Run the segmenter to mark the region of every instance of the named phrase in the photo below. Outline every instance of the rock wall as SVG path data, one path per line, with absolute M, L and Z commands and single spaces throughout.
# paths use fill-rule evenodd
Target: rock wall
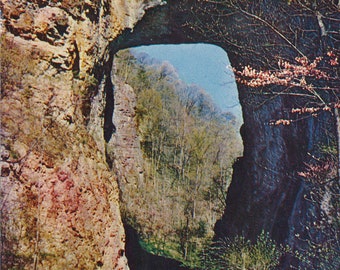
M 1 24 L 1 162 L 1 269 L 128 269 L 124 248 L 125 235 L 120 216 L 119 205 L 119 193 L 115 177 L 110 172 L 105 159 L 103 128 L 106 93 L 102 91 L 108 78 L 107 69 L 110 60 L 109 45 L 125 28 L 133 28 L 134 24 L 144 15 L 145 10 L 161 2 L 136 0 L 132 1 L 28 1 L 22 0 L 10 1 L 4 0 L 0 2 L 2 19 Z
M 115 78 L 114 83 L 115 86 L 114 91 L 114 107 L 113 122 L 115 125 L 116 130 L 113 135 L 107 146 L 107 153 L 108 157 L 113 157 L 112 162 L 118 176 L 118 180 L 126 184 L 144 183 L 144 173 L 142 151 L 141 151 L 139 138 L 137 132 L 137 125 L 135 117 L 135 111 L 137 102 L 136 99 L 136 95 L 133 89 L 128 85 L 122 82 L 119 78 Z M 124 196 L 124 191 L 122 191 L 122 196 Z
M 264 230 L 270 233 L 271 237 L 280 243 L 288 244 L 294 249 L 306 250 L 308 241 L 319 241 L 320 231 L 315 230 L 311 233 L 309 226 L 320 219 L 320 204 L 308 200 L 310 189 L 306 181 L 297 174 L 305 169 L 305 162 L 310 162 L 314 154 L 318 153 L 319 146 L 327 141 L 327 134 L 334 134 L 334 122 L 330 113 L 326 112 L 317 118 L 308 117 L 304 120 L 296 121 L 291 126 L 273 126 L 269 124 L 272 120 L 293 117 L 289 113 L 294 106 L 301 106 L 306 101 L 297 97 L 281 95 L 268 99 L 266 95 L 281 90 L 274 86 L 266 86 L 255 90 L 239 83 L 239 96 L 243 111 L 244 124 L 241 130 L 244 144 L 244 155 L 235 163 L 233 180 L 228 193 L 227 204 L 223 218 L 215 225 L 216 238 L 241 235 L 253 240 Z M 121 36 L 112 43 L 113 51 L 133 46 L 153 44 L 205 42 L 217 45 L 227 50 L 232 67 L 239 68 L 247 65 L 265 70 L 277 67 L 278 58 L 294 61 L 296 56 L 305 56 L 312 60 L 319 55 L 325 55 L 326 51 L 339 46 L 339 32 L 335 22 L 340 18 L 336 1 L 316 1 L 312 12 L 294 1 L 196 1 L 192 0 L 174 1 L 169 0 L 167 5 L 157 7 L 149 12 L 144 17 L 135 27 L 133 32 L 123 32 Z M 328 30 L 326 35 L 320 30 L 319 14 L 324 14 L 322 22 Z M 293 261 L 287 259 L 282 267 L 288 267 Z M 326 93 L 325 99 L 334 102 L 328 98 Z
M 1 264 L 4 268 L 45 269 L 73 269 L 78 268 L 127 269 L 124 253 L 124 234 L 119 212 L 118 191 L 115 178 L 109 173 L 104 156 L 105 147 L 113 132 L 112 115 L 114 104 L 111 78 L 112 54 L 122 48 L 146 44 L 194 42 L 206 42 L 218 45 L 226 50 L 234 67 L 249 65 L 269 69 L 279 56 L 288 59 L 304 54 L 311 58 L 323 52 L 327 46 L 339 48 L 338 29 L 339 12 L 331 12 L 337 1 L 315 1 L 319 9 L 302 16 L 294 1 L 219 1 L 169 0 L 165 6 L 159 1 L 123 1 L 117 0 L 87 1 L 3 0 L 0 5 L 3 18 L 1 27 L 1 134 Z M 244 143 L 244 156 L 235 165 L 234 178 L 230 187 L 225 215 L 216 227 L 216 234 L 220 237 L 242 234 L 252 239 L 264 228 L 277 240 L 298 247 L 304 245 L 294 237 L 298 234 L 310 237 L 305 225 L 312 220 L 314 209 L 304 198 L 306 191 L 304 184 L 296 174 L 309 154 L 316 150 L 316 146 L 323 138 L 324 130 L 329 130 L 328 115 L 320 121 L 313 119 L 286 127 L 273 127 L 268 125 L 268 121 L 286 116 L 287 109 L 300 101 L 290 97 L 279 97 L 268 103 L 246 86 L 239 85 L 240 100 L 243 108 L 244 124 L 242 131 Z M 324 37 L 317 11 L 329 19 L 322 20 L 330 35 Z M 145 10 L 158 4 L 160 5 L 145 14 Z M 269 92 L 276 89 L 267 87 L 260 90 Z M 260 18 L 266 18 L 267 24 Z

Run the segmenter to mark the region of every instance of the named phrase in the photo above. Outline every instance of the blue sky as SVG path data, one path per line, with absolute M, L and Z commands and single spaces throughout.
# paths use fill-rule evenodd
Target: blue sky
M 226 52 L 219 47 L 207 44 L 182 44 L 180 45 L 160 45 L 144 46 L 133 48 L 138 52 L 144 52 L 154 58 L 164 61 L 170 62 L 176 69 L 181 79 L 188 83 L 193 83 L 198 85 L 205 89 L 209 93 L 216 104 L 224 111 L 231 112 L 241 120 L 241 109 L 239 103 L 237 89 L 233 75 L 229 68 L 229 60 Z

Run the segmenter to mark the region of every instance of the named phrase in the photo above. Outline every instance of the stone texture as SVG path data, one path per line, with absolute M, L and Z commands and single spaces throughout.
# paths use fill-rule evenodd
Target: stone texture
M 8 163 L 10 174 L 2 178 L 2 190 L 5 194 L 3 202 L 3 221 L 7 222 L 3 231 L 5 238 L 5 246 L 3 251 L 3 266 L 26 268 L 36 267 L 46 269 L 92 269 L 99 265 L 104 269 L 127 269 L 125 259 L 122 252 L 124 248 L 124 231 L 120 224 L 117 188 L 115 181 L 106 169 L 106 165 L 91 153 L 84 154 L 87 149 L 81 154 L 72 152 L 70 157 L 58 166 L 52 161 L 38 153 L 31 153 L 25 157 L 25 162 L 15 163 Z
M 114 158 L 113 162 L 118 174 L 118 179 L 127 185 L 129 184 L 138 185 L 142 184 L 144 180 L 144 176 L 143 161 L 139 138 L 137 132 L 137 126 L 135 118 L 136 96 L 133 89 L 128 85 L 123 83 L 120 79 L 116 78 L 114 82 L 115 87 L 114 91 L 115 105 L 114 110 L 113 123 L 115 124 L 116 130 L 111 139 L 107 147 L 108 152 L 108 156 L 113 156 Z
M 289 244 L 293 248 L 304 250 L 308 241 L 317 241 L 317 235 L 309 234 L 307 224 L 313 224 L 322 205 L 316 205 L 305 199 L 309 192 L 307 186 L 297 172 L 304 170 L 305 162 L 309 162 L 312 155 L 318 151 L 318 147 L 325 139 L 325 131 L 334 132 L 334 124 L 329 124 L 331 115 L 326 113 L 320 117 L 297 122 L 288 127 L 277 127 L 269 125 L 271 120 L 290 117 L 289 110 L 303 101 L 291 96 L 281 96 L 269 101 L 258 93 L 269 93 L 276 90 L 273 86 L 264 87 L 258 92 L 239 83 L 238 87 L 240 100 L 243 110 L 244 124 L 241 130 L 244 144 L 244 155 L 235 162 L 233 179 L 228 193 L 227 204 L 223 218 L 216 226 L 216 238 L 240 234 L 252 240 L 263 230 L 268 231 L 277 242 Z M 192 0 L 174 1 L 169 0 L 167 5 L 158 7 L 148 12 L 135 27 L 133 32 L 125 32 L 112 43 L 113 51 L 134 46 L 152 44 L 206 42 L 220 46 L 227 51 L 232 66 L 236 68 L 247 65 L 263 69 L 275 67 L 279 57 L 293 61 L 296 56 L 305 55 L 312 59 L 321 54 L 325 54 L 327 46 L 335 48 L 340 46 L 337 38 L 338 28 L 335 22 L 340 17 L 333 5 L 333 13 L 323 10 L 331 7 L 320 4 L 319 9 L 335 20 L 324 20 L 329 30 L 326 38 L 320 36 L 320 29 L 315 17 L 293 15 L 300 9 L 294 5 L 289 5 L 285 2 L 271 1 L 254 2 L 248 1 L 196 1 Z M 272 27 L 261 23 L 258 18 L 264 18 Z M 289 267 L 289 258 L 282 267 Z M 309 33 L 301 31 L 301 29 L 309 29 Z M 295 236 L 303 235 L 304 239 Z
M 1 207 L 1 231 L 2 235 L 1 256 L 1 268 L 38 269 L 128 269 L 124 249 L 125 235 L 120 216 L 119 203 L 119 192 L 116 181 L 106 164 L 102 123 L 103 100 L 98 95 L 102 94 L 100 86 L 107 78 L 100 70 L 109 62 L 109 43 L 126 28 L 133 28 L 134 24 L 144 15 L 145 10 L 161 2 L 136 0 L 132 1 L 47 1 L 3 0 L 0 5 L 3 18 L 1 24 L 2 45 L 1 118 L 1 185 L 0 189 Z M 91 112 L 91 100 L 97 100 L 93 105 Z

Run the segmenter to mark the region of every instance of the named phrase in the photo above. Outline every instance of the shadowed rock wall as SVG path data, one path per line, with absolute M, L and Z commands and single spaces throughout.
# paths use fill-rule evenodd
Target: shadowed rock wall
M 308 225 L 317 220 L 320 206 L 305 199 L 309 192 L 305 182 L 297 173 L 304 170 L 304 165 L 325 141 L 326 132 L 334 133 L 334 122 L 330 113 L 321 114 L 318 118 L 309 117 L 302 121 L 298 121 L 289 126 L 273 126 L 269 124 L 272 120 L 292 117 L 289 113 L 291 108 L 304 104 L 305 100 L 296 97 L 279 95 L 268 99 L 263 93 L 273 93 L 281 89 L 276 86 L 267 86 L 255 90 L 239 83 L 239 96 L 243 111 L 244 124 L 241 130 L 244 144 L 244 155 L 235 163 L 233 180 L 229 189 L 226 209 L 222 219 L 215 225 L 216 238 L 240 234 L 254 240 L 263 229 L 280 243 L 287 243 L 293 248 L 306 248 L 306 243 L 314 237 L 308 230 Z M 294 61 L 295 57 L 305 56 L 312 59 L 339 45 L 336 22 L 339 17 L 335 4 L 331 1 L 316 1 L 314 11 L 306 10 L 301 14 L 301 7 L 282 1 L 196 1 L 187 1 L 167 1 L 167 5 L 157 7 L 149 11 L 135 27 L 133 32 L 126 31 L 111 44 L 113 52 L 123 48 L 149 44 L 208 43 L 218 45 L 227 51 L 232 66 L 236 68 L 248 65 L 256 68 L 267 69 L 276 68 L 278 58 Z M 332 18 L 323 21 L 329 31 L 328 37 L 322 36 L 317 17 L 318 11 Z M 287 259 L 287 265 L 292 263 Z

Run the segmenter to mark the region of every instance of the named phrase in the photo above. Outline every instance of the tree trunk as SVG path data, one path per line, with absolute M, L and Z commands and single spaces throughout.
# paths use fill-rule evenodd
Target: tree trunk
M 336 127 L 336 131 L 337 149 L 337 167 L 338 165 L 337 171 L 338 181 L 340 181 L 340 122 L 339 109 L 337 108 L 334 109 L 335 115 Z

